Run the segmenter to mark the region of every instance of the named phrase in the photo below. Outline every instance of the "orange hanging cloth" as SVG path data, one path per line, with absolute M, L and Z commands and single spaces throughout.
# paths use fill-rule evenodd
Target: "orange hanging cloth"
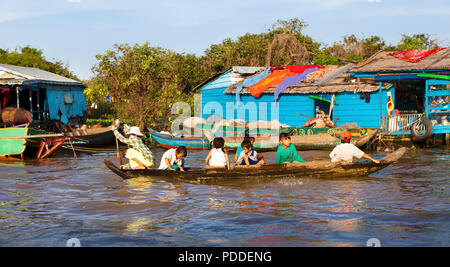
M 273 72 L 269 74 L 266 78 L 261 80 L 255 85 L 249 87 L 250 92 L 253 97 L 258 97 L 265 91 L 271 87 L 276 87 L 280 85 L 286 78 L 291 77 L 297 74 L 303 73 L 307 69 L 318 68 L 324 65 L 290 65 L 285 67 L 283 69 L 279 69 L 282 67 L 273 68 Z
M 296 73 L 288 71 L 289 70 L 275 70 L 264 79 L 249 88 L 251 95 L 255 97 L 260 97 L 261 94 L 265 91 L 271 87 L 275 87 L 282 83 L 285 78 L 294 76 Z

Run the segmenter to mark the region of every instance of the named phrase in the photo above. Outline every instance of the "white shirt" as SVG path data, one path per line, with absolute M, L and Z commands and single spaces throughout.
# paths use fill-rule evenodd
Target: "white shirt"
M 218 166 L 222 167 L 223 166 L 227 166 L 227 162 L 225 153 L 220 149 L 212 148 L 210 157 L 211 156 L 209 160 L 209 166 Z
M 331 162 L 344 161 L 351 162 L 353 161 L 353 157 L 360 159 L 365 153 L 353 144 L 349 143 L 344 143 L 335 147 L 333 150 L 330 154 Z
M 178 164 L 182 160 L 176 158 L 176 149 L 169 149 L 163 154 L 159 168 L 164 170 L 168 168 L 170 166 L 167 166 L 165 158 L 169 159 L 170 165 Z

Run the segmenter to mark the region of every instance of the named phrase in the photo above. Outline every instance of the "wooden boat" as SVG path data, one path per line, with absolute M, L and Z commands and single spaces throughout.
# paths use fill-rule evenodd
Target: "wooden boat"
M 69 139 L 68 137 L 64 137 L 63 134 L 49 134 L 44 131 L 26 127 L 10 127 L 6 128 L 0 128 L 0 158 L 3 160 L 9 160 L 22 159 L 26 156 L 35 156 L 41 159 L 52 155 L 63 143 Z
M 196 150 L 209 149 L 209 141 L 207 138 L 191 137 L 175 137 L 171 135 L 158 132 L 148 128 L 151 139 L 157 143 L 161 146 L 168 149 L 172 148 L 176 148 L 180 146 L 184 146 L 190 150 Z
M 64 135 L 70 137 L 70 141 L 63 144 L 65 145 L 70 145 L 70 142 L 73 146 L 84 147 L 102 147 L 106 146 L 113 145 L 115 141 L 115 137 L 111 126 L 106 127 L 97 128 L 79 129 L 69 132 Z
M 180 182 L 186 182 L 200 184 L 210 184 L 239 179 L 251 179 L 257 177 L 273 178 L 296 177 L 360 177 L 365 176 L 387 167 L 398 160 L 406 153 L 407 149 L 403 147 L 385 156 L 379 163 L 367 162 L 359 162 L 349 163 L 339 162 L 333 163 L 329 161 L 314 161 L 303 163 L 269 164 L 258 166 L 239 166 L 233 167 L 230 171 L 223 168 L 185 168 L 186 172 L 180 172 L 156 169 L 134 170 L 122 170 L 108 158 L 104 160 L 105 165 L 112 171 L 124 179 L 146 176 L 153 178 L 158 178 Z

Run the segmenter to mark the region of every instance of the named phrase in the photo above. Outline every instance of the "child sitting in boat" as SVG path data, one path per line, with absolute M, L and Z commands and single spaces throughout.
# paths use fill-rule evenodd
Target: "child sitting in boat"
M 225 142 L 224 138 L 220 137 L 216 137 L 213 141 L 213 147 L 208 154 L 205 160 L 205 167 L 211 166 L 214 167 L 226 167 L 230 170 L 230 163 L 228 155 L 225 149 L 224 148 Z
M 253 165 L 259 165 L 264 164 L 264 159 L 254 150 L 253 145 L 250 139 L 244 139 L 244 140 L 241 145 L 242 151 L 236 161 L 237 165 L 248 165 L 246 166 Z
M 243 151 L 242 146 L 238 146 L 234 157 L 234 162 L 237 163 L 239 157 L 242 151 Z M 248 140 L 250 140 L 252 146 L 252 148 L 255 140 L 255 138 L 253 137 L 245 136 L 243 140 L 243 141 Z
M 126 138 L 120 134 L 117 128 L 120 121 L 117 121 L 112 127 L 114 135 L 123 143 L 127 144 L 131 147 L 127 151 L 125 157 L 129 159 L 129 163 L 121 166 L 122 169 L 144 169 L 149 168 L 153 166 L 153 155 L 149 148 L 144 144 L 140 137 L 143 136 L 138 127 L 131 127 L 127 133 L 128 138 Z
M 280 144 L 277 150 L 275 163 L 277 164 L 284 163 L 290 163 L 294 162 L 294 161 L 303 163 L 306 161 L 302 159 L 302 158 L 297 152 L 295 146 L 291 143 L 291 139 L 288 133 L 280 133 L 279 138 Z
M 351 133 L 347 131 L 343 131 L 341 135 L 341 144 L 335 147 L 331 153 L 330 154 L 331 162 L 345 161 L 350 163 L 353 161 L 353 157 L 355 157 L 359 159 L 363 157 L 369 159 L 375 163 L 379 163 L 379 161 L 374 159 L 368 155 L 366 154 L 353 144 L 350 143 L 352 136 L 351 138 Z
M 175 149 L 170 149 L 165 152 L 162 157 L 159 169 L 166 170 L 171 170 L 178 171 L 176 170 L 184 171 L 184 159 L 187 155 L 187 150 L 185 146 L 181 146 Z

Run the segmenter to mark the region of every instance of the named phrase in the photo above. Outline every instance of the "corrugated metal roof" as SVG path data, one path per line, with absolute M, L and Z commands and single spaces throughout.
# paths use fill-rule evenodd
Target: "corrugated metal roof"
M 0 71 L 5 71 L 17 75 L 24 77 L 24 84 L 26 80 L 27 81 L 47 81 L 53 84 L 62 84 L 81 85 L 86 87 L 85 85 L 78 81 L 61 76 L 53 73 L 36 68 L 30 67 L 26 67 L 4 64 L 0 64 Z
M 219 77 L 220 76 L 225 73 L 231 71 L 231 74 L 232 84 L 242 81 L 244 78 L 244 76 L 248 76 L 264 70 L 267 68 L 263 67 L 259 67 L 239 66 L 234 66 L 223 72 L 218 73 L 198 85 L 191 90 L 195 91 L 200 88 Z

